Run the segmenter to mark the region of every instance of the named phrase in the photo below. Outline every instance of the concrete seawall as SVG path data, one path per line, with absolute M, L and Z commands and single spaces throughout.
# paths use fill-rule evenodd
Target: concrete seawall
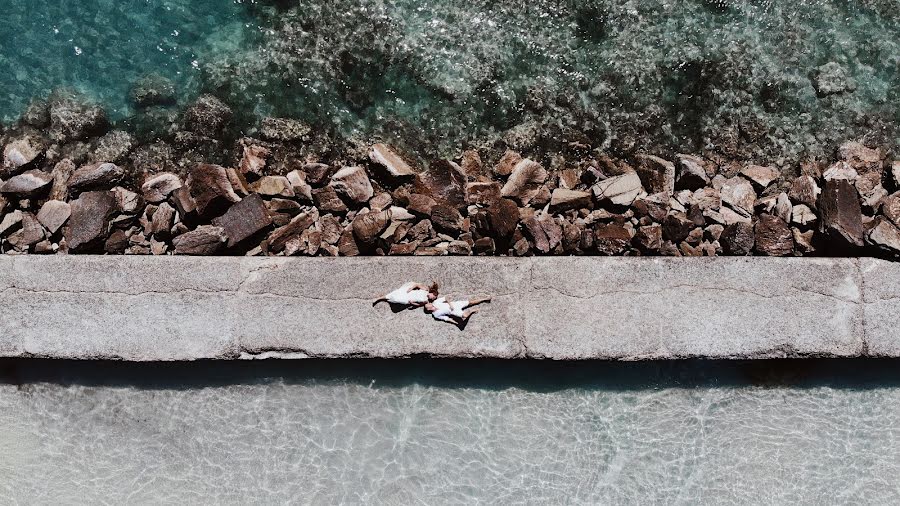
M 900 264 L 871 259 L 813 259 L 711 258 L 696 259 L 580 257 L 524 259 L 431 257 L 331 259 L 302 259 L 72 256 L 68 257 L 0 257 L 0 356 L 149 361 L 256 358 L 357 357 L 402 357 L 413 356 L 639 360 L 646 359 L 900 356 Z M 490 295 L 494 299 L 463 330 L 434 320 L 421 310 L 394 312 L 385 304 L 373 307 L 371 300 L 409 280 L 440 282 L 443 293 L 453 296 Z

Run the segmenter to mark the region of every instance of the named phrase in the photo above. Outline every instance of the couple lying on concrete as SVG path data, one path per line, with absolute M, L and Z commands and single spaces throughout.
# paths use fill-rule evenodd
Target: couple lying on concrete
M 439 296 L 437 283 L 427 286 L 420 283 L 409 282 L 397 289 L 377 299 L 374 304 L 381 302 L 418 308 L 422 307 L 436 319 L 442 321 L 461 326 L 465 324 L 472 315 L 479 311 L 470 307 L 491 301 L 490 297 L 477 298 L 468 300 L 448 301 L 446 296 Z

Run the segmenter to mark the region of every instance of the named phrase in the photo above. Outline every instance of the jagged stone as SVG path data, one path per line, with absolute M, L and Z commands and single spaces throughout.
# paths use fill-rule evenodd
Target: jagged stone
M 809 208 L 816 209 L 819 195 L 821 191 L 814 178 L 807 176 L 798 176 L 793 182 L 788 196 L 795 202 L 808 206 Z
M 295 194 L 289 179 L 283 176 L 264 176 L 250 185 L 251 192 L 268 197 L 280 197 L 293 198 Z
M 393 202 L 393 198 L 391 194 L 387 192 L 382 192 L 375 195 L 369 200 L 368 205 L 371 210 L 380 211 L 388 208 L 392 206 Z
M 541 213 L 538 215 L 525 218 L 522 222 L 524 229 L 532 239 L 535 248 L 538 252 L 546 254 L 555 248 L 562 241 L 563 230 L 561 226 L 550 216 L 545 213 Z
M 891 222 L 900 227 L 900 191 L 899 191 L 885 198 L 882 207 L 882 212 Z
M 884 156 L 880 149 L 871 149 L 859 142 L 851 141 L 843 144 L 839 147 L 837 152 L 840 159 L 847 163 L 861 175 L 872 173 L 878 174 L 880 176 L 883 172 L 883 165 L 882 160 Z
M 398 154 L 390 147 L 384 144 L 374 144 L 369 151 L 369 157 L 372 162 L 385 170 L 390 177 L 402 180 L 411 178 L 416 175 L 416 171 Z
M 757 252 L 769 256 L 786 256 L 792 254 L 794 249 L 793 238 L 793 234 L 787 224 L 780 218 L 776 216 L 768 214 L 762 214 L 757 221 L 755 228 L 755 247 Z
M 755 232 L 753 224 L 749 222 L 736 222 L 725 226 L 720 239 L 724 251 L 728 254 L 742 256 L 747 255 L 753 250 L 755 243 Z
M 183 255 L 204 256 L 213 255 L 219 252 L 227 240 L 223 227 L 208 225 L 202 225 L 193 230 L 180 235 L 173 240 L 176 255 Z
M 318 220 L 319 214 L 314 208 L 313 210 L 299 214 L 292 219 L 289 223 L 274 230 L 267 239 L 269 251 L 277 253 L 283 251 L 288 241 L 293 238 L 300 236 L 300 234 L 311 226 Z
M 594 228 L 594 246 L 600 254 L 609 256 L 622 254 L 629 247 L 631 240 L 631 236 L 627 229 L 619 225 L 611 224 L 597 224 Z
M 834 180 L 826 181 L 824 190 L 819 202 L 821 208 L 822 218 L 821 225 L 823 233 L 827 233 L 833 238 L 843 240 L 847 245 L 862 246 L 864 233 L 862 222 L 862 212 L 857 192 L 852 184 L 848 180 L 842 179 Z
M 531 200 L 538 194 L 542 186 L 549 176 L 548 172 L 538 163 L 529 159 L 525 159 L 516 164 L 507 182 L 501 190 L 501 196 L 514 199 L 521 205 L 528 205 Z
M 41 208 L 37 215 L 38 221 L 47 229 L 50 234 L 54 234 L 64 225 L 71 215 L 71 207 L 69 203 L 56 200 L 48 200 Z
M 23 213 L 19 210 L 15 210 L 5 215 L 0 220 L 0 237 L 1 237 L 20 228 L 23 217 Z
M 158 239 L 168 239 L 170 231 L 173 225 L 176 215 L 175 209 L 167 203 L 164 202 L 157 207 L 153 214 L 148 232 Z
M 891 251 L 896 254 L 900 254 L 900 230 L 896 226 L 884 219 L 879 219 L 877 225 L 869 231 L 867 237 L 869 243 Z
M 818 96 L 820 97 L 847 92 L 853 92 L 856 88 L 856 83 L 848 74 L 846 70 L 837 62 L 829 62 L 816 68 L 812 74 L 812 82 Z
M 137 140 L 130 134 L 124 131 L 119 130 L 115 130 L 108 133 L 96 140 L 91 149 L 89 156 L 89 160 L 94 163 L 109 162 L 116 163 L 124 161 L 130 152 L 137 143 Z
M 563 211 L 571 209 L 588 209 L 592 208 L 592 202 L 591 193 L 582 191 L 562 189 L 558 188 L 553 190 L 550 202 L 551 208 L 557 211 Z
M 635 168 L 644 188 L 650 193 L 662 193 L 670 196 L 674 194 L 675 188 L 675 166 L 673 163 L 656 156 L 648 155 L 639 155 L 635 158 L 637 163 Z
M 848 163 L 844 161 L 838 161 L 827 168 L 823 174 L 823 178 L 826 182 L 834 180 L 847 180 L 854 182 L 858 179 L 859 175 L 857 171 Z
M 738 213 L 744 216 L 752 216 L 757 196 L 751 183 L 745 179 L 738 177 L 735 177 L 725 180 L 720 190 L 722 202 Z
M 680 154 L 676 156 L 677 162 L 677 173 L 675 185 L 675 190 L 698 190 L 707 186 L 711 183 L 704 167 L 704 161 L 700 158 L 689 155 Z
M 798 204 L 792 207 L 791 221 L 794 224 L 805 226 L 812 224 L 818 219 L 816 215 L 806 204 Z
M 22 198 L 33 197 L 44 193 L 50 188 L 53 178 L 49 173 L 35 169 L 33 169 L 12 177 L 0 185 L 0 193 L 11 195 L 15 197 Z
M 306 173 L 298 170 L 295 170 L 288 173 L 286 176 L 293 189 L 295 196 L 307 202 L 313 202 L 312 191 L 312 187 L 308 184 L 306 179 L 307 177 Z
M 183 186 L 181 178 L 175 174 L 169 173 L 160 173 L 154 175 L 147 179 L 141 187 L 143 197 L 147 202 L 158 203 L 167 199 L 171 193 Z
M 7 177 L 14 175 L 29 168 L 37 158 L 43 154 L 44 148 L 40 140 L 34 136 L 28 135 L 13 140 L 6 145 L 3 152 L 3 160 L 2 171 L 0 171 L 0 176 Z
M 479 153 L 477 150 L 467 150 L 463 152 L 460 165 L 464 173 L 468 178 L 473 179 L 480 177 L 483 173 L 483 163 Z
M 242 157 L 239 164 L 239 168 L 242 174 L 252 174 L 256 176 L 261 176 L 267 164 L 267 158 L 271 156 L 271 151 L 265 147 L 253 144 L 245 144 L 242 148 Z
M 51 172 L 53 179 L 52 186 L 49 195 L 49 199 L 66 201 L 69 197 L 68 184 L 68 180 L 77 168 L 74 162 L 69 159 L 64 159 L 55 164 Z
M 476 205 L 489 206 L 501 198 L 501 185 L 497 182 L 473 182 L 467 184 L 466 194 L 470 205 Z
M 317 208 L 324 212 L 330 212 L 343 214 L 347 212 L 348 208 L 338 196 L 335 190 L 330 185 L 322 188 L 312 190 L 312 196 Z
M 450 161 L 440 160 L 431 164 L 428 170 L 417 178 L 415 192 L 430 196 L 438 202 L 462 210 L 467 206 L 466 191 L 467 179 L 460 166 Z
M 359 166 L 353 167 L 344 167 L 332 176 L 329 185 L 333 187 L 337 194 L 343 196 L 353 202 L 358 203 L 365 203 L 374 196 L 374 190 L 370 180 L 364 168 Z
M 214 216 L 220 214 L 233 204 L 241 200 L 239 196 L 235 193 L 224 168 L 217 165 L 201 163 L 196 165 L 190 174 L 186 182 L 186 187 L 195 206 L 197 213 L 203 216 Z
M 740 174 L 752 182 L 761 190 L 769 186 L 773 181 L 777 180 L 780 174 L 778 170 L 772 167 L 754 165 L 750 165 L 740 170 Z
M 83 166 L 74 171 L 67 182 L 70 192 L 79 192 L 94 189 L 109 189 L 124 178 L 124 169 L 113 163 L 103 162 L 101 163 L 95 163 Z
M 90 250 L 104 243 L 109 230 L 110 221 L 118 206 L 114 194 L 108 191 L 89 191 L 83 193 L 75 200 L 70 203 L 71 214 L 64 235 L 69 248 L 74 251 Z
M 433 224 L 437 229 L 449 232 L 456 233 L 460 231 L 463 225 L 463 217 L 457 209 L 448 205 L 438 204 L 432 209 L 431 220 Z
M 498 238 L 509 238 L 517 228 L 520 217 L 519 208 L 515 203 L 508 199 L 501 198 L 487 209 L 491 228 Z
M 658 224 L 653 224 L 645 226 L 639 227 L 635 237 L 637 244 L 647 252 L 658 252 L 661 246 L 663 230 L 662 226 Z
M 322 163 L 307 163 L 302 166 L 303 171 L 306 175 L 306 181 L 310 184 L 314 186 L 322 184 L 327 181 L 332 169 L 329 165 Z
M 900 186 L 900 161 L 893 161 L 891 167 L 891 174 L 894 182 L 895 188 Z
M 663 225 L 663 237 L 668 240 L 677 243 L 685 240 L 696 225 L 684 212 L 672 212 L 666 216 Z
M 614 176 L 599 182 L 592 187 L 595 198 L 598 202 L 608 201 L 615 205 L 624 206 L 629 206 L 645 194 L 640 178 L 636 172 L 630 172 L 619 176 Z
M 508 149 L 491 171 L 497 176 L 502 177 L 506 177 L 510 175 L 515 167 L 522 159 L 521 155 L 517 152 L 509 150 Z
M 354 236 L 363 244 L 372 244 L 387 228 L 391 220 L 391 214 L 390 210 L 376 212 L 372 211 L 358 214 L 352 221 L 352 228 Z
M 252 195 L 233 205 L 223 216 L 213 220 L 213 224 L 222 228 L 228 238 L 227 247 L 231 248 L 237 244 L 249 238 L 271 225 L 272 220 L 265 202 L 259 195 Z
M 232 110 L 225 104 L 217 98 L 211 95 L 206 94 L 200 96 L 197 100 L 186 109 L 184 113 L 184 126 L 189 131 L 204 135 L 213 135 L 221 132 L 231 121 L 233 114 Z

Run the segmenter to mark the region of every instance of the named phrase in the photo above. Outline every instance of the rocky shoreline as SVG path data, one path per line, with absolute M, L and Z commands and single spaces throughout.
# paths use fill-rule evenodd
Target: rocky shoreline
M 11 254 L 37 253 L 335 256 L 378 255 L 667 255 L 677 256 L 762 255 L 900 256 L 900 163 L 888 149 L 851 140 L 837 147 L 832 160 L 806 160 L 794 168 L 729 160 L 714 152 L 663 158 L 644 152 L 620 160 L 574 140 L 555 153 L 521 153 L 500 145 L 462 151 L 458 158 L 424 164 L 384 143 L 340 142 L 305 124 L 289 118 L 265 118 L 252 130 L 234 133 L 230 106 L 206 94 L 169 120 L 171 141 L 145 141 L 121 127 L 112 128 L 102 108 L 59 91 L 48 100 L 34 103 L 17 123 L 0 131 L 3 159 L 0 186 L 0 252 Z M 172 100 L 161 86 L 136 90 L 133 101 L 147 107 Z

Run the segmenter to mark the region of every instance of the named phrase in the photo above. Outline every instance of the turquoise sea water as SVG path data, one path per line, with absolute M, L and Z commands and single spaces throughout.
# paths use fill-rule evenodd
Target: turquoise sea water
M 105 105 L 114 119 L 129 116 L 127 92 L 132 83 L 146 74 L 160 74 L 174 80 L 183 106 L 201 90 L 215 93 L 237 110 L 241 129 L 250 129 L 260 116 L 271 114 L 298 117 L 346 137 L 384 137 L 424 153 L 453 154 L 465 145 L 490 143 L 500 139 L 523 150 L 551 151 L 574 140 L 617 153 L 643 148 L 659 151 L 696 151 L 715 146 L 727 156 L 779 158 L 830 152 L 834 144 L 854 137 L 890 146 L 897 143 L 900 118 L 900 12 L 894 0 L 686 0 L 678 3 L 659 0 L 446 0 L 146 0 L 61 2 L 52 0 L 9 0 L 0 24 L 0 117 L 11 122 L 31 99 L 59 86 L 75 87 Z

